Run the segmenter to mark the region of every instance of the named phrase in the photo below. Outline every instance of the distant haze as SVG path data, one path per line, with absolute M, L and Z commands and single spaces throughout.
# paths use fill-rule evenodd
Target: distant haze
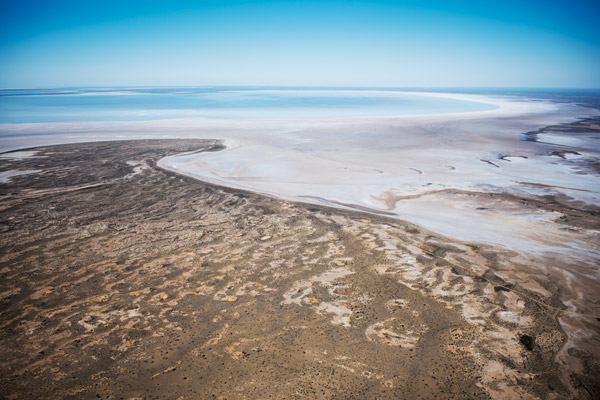
M 413 1 L 154 1 L 150 0 L 104 1 L 16 1 L 0 0 L 0 88 L 18 88 L 84 86 L 149 86 L 240 85 L 433 87 L 551 87 L 600 88 L 600 1 Z

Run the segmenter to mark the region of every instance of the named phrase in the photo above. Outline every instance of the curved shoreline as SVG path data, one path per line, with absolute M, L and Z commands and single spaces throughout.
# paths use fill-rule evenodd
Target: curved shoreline
M 552 215 L 540 213 L 524 216 L 517 210 L 505 210 L 502 221 L 496 219 L 496 225 L 480 233 L 473 225 L 456 230 L 468 220 L 488 217 L 478 209 L 488 209 L 490 204 L 453 205 L 448 198 L 418 198 L 429 192 L 457 191 L 491 193 L 498 192 L 537 197 L 549 194 L 572 196 L 575 200 L 600 205 L 590 188 L 598 182 L 595 177 L 573 174 L 567 164 L 559 164 L 551 157 L 539 154 L 539 143 L 534 145 L 521 141 L 514 133 L 528 131 L 527 127 L 551 120 L 563 121 L 560 115 L 520 114 L 526 105 L 509 106 L 498 110 L 433 118 L 411 117 L 388 120 L 389 124 L 374 119 L 316 126 L 299 126 L 289 132 L 282 126 L 278 137 L 271 134 L 234 134 L 219 136 L 228 148 L 219 154 L 169 157 L 159 161 L 161 167 L 212 183 L 259 192 L 294 201 L 306 201 L 342 207 L 349 205 L 374 212 L 391 214 L 447 236 L 469 241 L 477 241 L 484 237 L 491 243 L 519 250 L 577 252 L 581 249 L 578 238 L 570 237 L 552 226 Z M 441 207 L 464 216 L 444 223 L 444 216 L 438 212 Z M 545 230 L 547 239 L 531 236 L 528 232 Z M 438 213 L 428 219 L 421 217 L 434 211 Z M 390 202 L 393 197 L 403 201 Z M 569 180 L 569 185 L 563 185 L 565 179 Z M 361 134 L 368 129 L 369 135 Z

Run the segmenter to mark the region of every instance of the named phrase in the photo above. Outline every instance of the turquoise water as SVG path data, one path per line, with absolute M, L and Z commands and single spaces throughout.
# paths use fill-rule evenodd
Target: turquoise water
M 423 115 L 492 110 L 497 106 L 476 102 L 406 94 L 391 91 L 329 90 L 240 90 L 173 88 L 148 88 L 142 89 L 106 88 L 101 89 L 27 90 L 0 90 L 0 123 L 54 122 L 59 121 L 127 121 L 198 117 L 236 119 L 368 117 L 373 116 Z

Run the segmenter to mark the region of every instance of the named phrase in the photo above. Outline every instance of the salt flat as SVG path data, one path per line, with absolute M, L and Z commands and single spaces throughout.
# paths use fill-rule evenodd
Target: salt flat
M 504 96 L 491 96 L 437 93 L 407 93 L 413 95 L 447 98 L 485 103 L 495 106 L 493 110 L 436 115 L 387 117 L 230 120 L 201 118 L 110 122 L 67 122 L 0 125 L 3 151 L 39 145 L 119 139 L 170 138 L 213 138 L 225 141 L 226 149 L 220 152 L 177 155 L 160 160 L 161 167 L 214 183 L 266 193 L 288 199 L 383 213 L 416 223 L 441 234 L 464 240 L 498 244 L 508 248 L 537 252 L 558 252 L 579 257 L 598 257 L 596 248 L 584 245 L 597 238 L 597 231 L 569 232 L 551 222 L 557 216 L 547 211 L 526 212 L 499 201 L 491 202 L 471 193 L 507 192 L 519 196 L 559 196 L 597 206 L 599 202 L 598 177 L 587 169 L 586 161 L 599 155 L 595 142 L 571 135 L 541 134 L 538 142 L 525 141 L 522 133 L 594 115 L 594 111 L 576 105 Z M 566 141 L 572 149 L 587 156 L 568 163 L 550 153 Z M 451 190 L 464 191 L 460 195 Z
M 262 121 L 266 129 L 254 128 L 256 121 L 241 131 L 219 132 L 227 147 L 223 152 L 172 156 L 161 161 L 162 167 L 215 183 L 267 193 L 289 199 L 380 212 L 419 224 L 444 235 L 465 240 L 499 244 L 509 248 L 533 251 L 555 251 L 582 254 L 580 236 L 575 237 L 550 222 L 556 216 L 546 212 L 531 213 L 463 195 L 452 195 L 448 190 L 475 192 L 508 192 L 523 196 L 558 195 L 595 205 L 600 204 L 600 194 L 597 174 L 582 173 L 581 166 L 560 162 L 541 144 L 524 141 L 520 133 L 590 115 L 591 111 L 571 105 L 492 97 L 442 94 L 456 98 L 488 102 L 498 106 L 497 110 L 446 115 L 356 119 L 352 120 Z M 281 129 L 272 131 L 275 122 Z M 587 249 L 595 256 L 595 249 Z

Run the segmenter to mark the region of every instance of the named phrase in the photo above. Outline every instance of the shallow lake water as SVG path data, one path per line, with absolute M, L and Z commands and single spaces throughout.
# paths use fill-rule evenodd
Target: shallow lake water
M 4 90 L 0 91 L 0 123 L 58 122 L 63 121 L 126 121 L 197 117 L 233 119 L 323 118 L 387 116 L 442 114 L 491 110 L 496 109 L 495 105 L 480 102 L 392 91 L 352 90 L 235 90 L 213 89 L 180 89 L 146 89 L 100 90 L 96 89 L 78 90 Z

